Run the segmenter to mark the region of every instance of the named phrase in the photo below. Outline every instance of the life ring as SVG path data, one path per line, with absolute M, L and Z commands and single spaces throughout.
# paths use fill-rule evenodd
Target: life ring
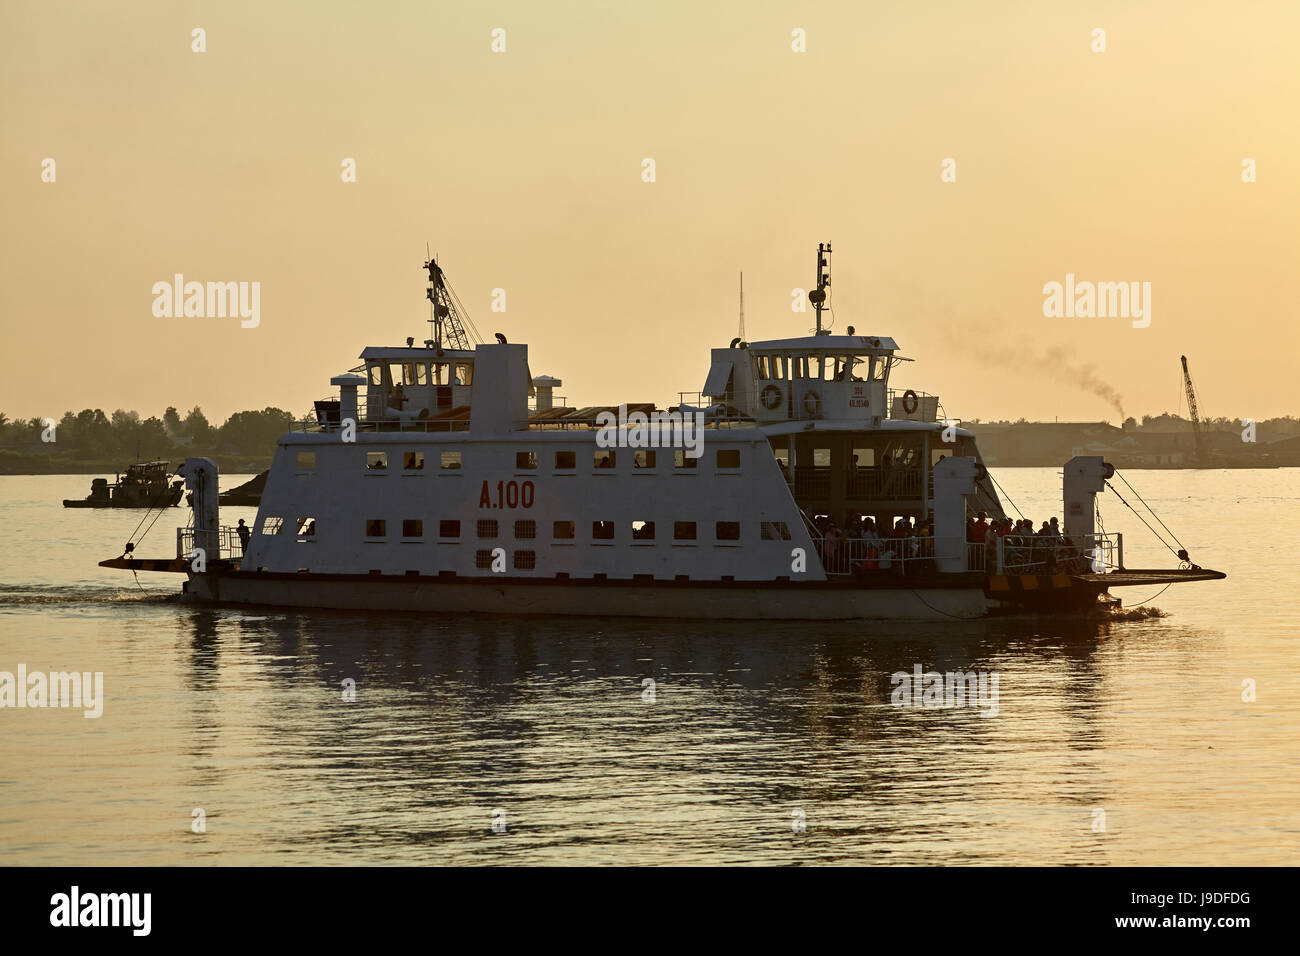
M 814 390 L 808 390 L 803 397 L 803 407 L 810 417 L 820 417 L 821 409 L 821 400 L 819 394 Z
M 763 389 L 761 395 L 762 403 L 765 408 L 769 410 L 774 410 L 781 404 L 782 398 L 781 391 L 779 387 L 773 384 L 768 384 Z
M 919 406 L 919 398 L 915 390 L 907 389 L 902 396 L 902 407 L 906 414 L 914 414 Z

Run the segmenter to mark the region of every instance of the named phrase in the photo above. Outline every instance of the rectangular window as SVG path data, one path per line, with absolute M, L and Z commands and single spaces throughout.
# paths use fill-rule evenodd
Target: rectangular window
M 457 363 L 455 366 L 455 377 L 452 384 L 464 386 L 472 385 L 473 381 L 473 367 L 472 363 Z
M 450 363 L 441 362 L 439 363 L 432 363 L 430 367 L 430 384 L 435 386 L 450 385 Z
M 366 452 L 366 469 L 372 471 L 387 470 L 387 452 Z
M 787 523 L 783 522 L 761 522 L 761 540 L 791 540 L 791 535 Z
M 757 356 L 755 364 L 756 378 L 761 381 L 769 379 L 768 364 L 768 358 L 765 356 Z
M 407 451 L 403 453 L 403 469 L 409 471 L 419 471 L 424 469 L 425 456 L 423 452 L 419 451 Z
M 283 517 L 268 517 L 264 519 L 261 533 L 265 535 L 276 535 L 282 533 Z
M 476 533 L 478 538 L 496 538 L 498 535 L 498 523 L 496 519 L 481 519 L 477 521 L 477 529 Z
M 513 565 L 515 570 L 534 570 L 536 567 L 536 555 L 534 551 L 528 550 L 520 550 L 513 553 Z
M 593 540 L 612 540 L 615 536 L 615 529 L 614 522 L 610 521 L 593 521 L 592 526 L 592 536 Z
M 314 452 L 297 452 L 297 466 L 299 470 L 313 470 L 316 465 L 316 456 Z
M 632 537 L 634 541 L 655 540 L 655 523 L 652 521 L 632 521 Z
M 718 449 L 716 452 L 716 467 L 720 469 L 736 469 L 740 468 L 740 449 Z
M 460 538 L 460 520 L 441 520 L 439 523 L 439 538 Z
M 412 363 L 405 363 L 402 367 L 402 381 L 404 386 L 409 386 L 417 384 L 417 369 L 423 373 L 425 366 Z M 418 384 L 425 384 L 422 380 Z
M 573 451 L 556 451 L 554 457 L 554 468 L 557 470 L 576 468 L 576 453 Z
M 297 535 L 300 537 L 313 537 L 316 533 L 316 519 L 313 517 L 300 517 L 297 521 Z
M 653 470 L 656 466 L 656 452 L 653 450 L 636 450 L 633 454 L 633 469 Z
M 740 539 L 740 523 L 733 521 L 718 521 L 715 526 L 715 535 L 717 540 L 722 541 L 736 541 Z
M 369 379 L 370 386 L 382 386 L 382 365 L 372 365 L 368 367 Z
M 514 537 L 517 539 L 532 539 L 536 538 L 536 520 L 516 520 L 514 523 Z
M 812 464 L 817 467 L 829 467 L 831 464 L 831 449 L 827 448 L 813 448 L 813 460 Z
M 423 537 L 423 524 L 422 519 L 404 519 L 402 523 L 402 536 L 405 538 L 419 538 Z
M 462 468 L 462 453 L 459 451 L 441 451 L 441 470 L 453 470 Z
M 475 553 L 475 567 L 478 569 L 490 569 L 492 565 L 492 551 L 487 549 L 478 549 Z
M 862 468 L 866 468 L 873 467 L 875 462 L 875 448 L 867 447 L 858 448 L 856 447 L 852 449 L 852 456 L 851 461 L 853 467 Z
M 695 469 L 698 465 L 699 458 L 687 456 L 687 449 L 674 449 L 674 468 L 679 469 Z
M 517 452 L 515 457 L 516 461 L 515 465 L 516 469 L 536 469 L 538 466 L 538 457 L 536 452 Z
M 384 537 L 386 534 L 386 522 L 382 519 L 367 519 L 365 523 L 365 535 L 368 537 Z
M 674 522 L 674 540 L 696 540 L 696 522 Z
M 556 540 L 570 540 L 575 538 L 575 526 L 573 521 L 555 521 L 553 524 L 553 532 L 552 537 Z
M 596 449 L 593 454 L 593 464 L 596 469 L 614 469 L 616 461 L 614 449 Z

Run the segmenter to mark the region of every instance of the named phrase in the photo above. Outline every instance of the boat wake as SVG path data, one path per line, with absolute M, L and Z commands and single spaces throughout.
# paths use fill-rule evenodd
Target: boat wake
M 1156 606 L 1139 606 L 1130 608 L 1108 609 L 1101 612 L 1107 620 L 1121 622 L 1164 618 L 1170 615 Z
M 62 586 L 58 587 L 27 585 L 0 585 L 0 607 L 87 604 L 91 605 L 136 603 L 151 604 L 174 602 L 179 599 L 179 594 L 173 591 L 149 590 L 143 591 L 137 588 L 105 587 L 101 586 Z

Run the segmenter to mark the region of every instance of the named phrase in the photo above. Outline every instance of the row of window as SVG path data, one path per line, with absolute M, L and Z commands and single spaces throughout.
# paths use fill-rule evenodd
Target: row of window
M 648 449 L 628 449 L 634 470 L 654 470 L 657 466 L 657 451 Z M 715 450 L 715 466 L 719 469 L 737 469 L 741 468 L 739 448 Z M 617 466 L 617 449 L 596 449 L 593 453 L 592 464 L 595 469 L 611 469 Z M 403 451 L 402 455 L 402 471 L 425 471 L 426 455 L 421 451 Z M 367 451 L 365 459 L 366 471 L 387 471 L 389 466 L 389 453 L 384 451 Z M 573 470 L 577 468 L 577 451 L 555 451 L 554 456 L 554 471 Z M 522 451 L 515 454 L 515 470 L 535 470 L 539 468 L 539 454 L 533 451 Z M 457 470 L 463 467 L 463 453 L 459 451 L 441 451 L 439 461 L 440 470 Z M 698 467 L 699 459 L 687 455 L 685 449 L 672 449 L 674 469 L 689 469 Z M 298 471 L 315 469 L 315 452 L 298 452 Z
M 791 535 L 786 522 L 760 522 L 760 536 L 762 540 L 791 540 Z M 718 541 L 738 541 L 741 537 L 741 523 L 736 521 L 719 521 L 715 523 L 714 538 Z M 692 521 L 673 521 L 671 540 L 693 541 L 698 539 L 697 523 Z M 656 541 L 656 523 L 652 521 L 631 521 L 633 541 Z M 476 537 L 480 539 L 497 539 L 500 534 L 500 523 L 495 519 L 479 519 L 476 523 Z M 514 538 L 520 540 L 537 539 L 537 522 L 533 520 L 515 520 L 513 524 Z M 593 521 L 591 538 L 596 541 L 615 539 L 616 521 Z M 551 539 L 561 541 L 574 540 L 576 528 L 574 521 L 553 521 Z M 387 519 L 365 519 L 364 528 L 366 538 L 385 538 L 389 532 Z M 459 539 L 461 535 L 461 520 L 445 519 L 438 522 L 438 538 L 443 539 Z M 409 540 L 424 537 L 424 523 L 422 519 L 402 519 L 401 536 Z M 316 533 L 316 518 L 300 517 L 296 524 L 296 535 L 300 538 L 314 537 Z M 263 523 L 262 534 L 277 535 L 283 532 L 283 518 L 269 516 Z
M 886 381 L 891 359 L 885 356 L 841 354 L 787 355 L 757 355 L 754 360 L 754 371 L 756 380 L 818 379 L 829 381 Z
M 469 362 L 416 362 L 412 363 L 393 363 L 387 367 L 387 375 L 385 375 L 385 366 L 377 363 L 368 366 L 368 379 L 371 386 L 393 386 L 399 384 L 406 386 L 447 385 L 471 385 L 473 380 L 473 364 Z

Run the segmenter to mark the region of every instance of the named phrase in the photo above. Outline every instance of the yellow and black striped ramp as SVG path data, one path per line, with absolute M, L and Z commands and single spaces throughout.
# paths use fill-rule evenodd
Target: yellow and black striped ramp
M 989 575 L 987 591 L 994 596 L 1010 597 L 1028 592 L 1050 592 L 1056 590 L 1068 589 L 1073 586 L 1071 576 L 1066 572 L 1049 575 Z

